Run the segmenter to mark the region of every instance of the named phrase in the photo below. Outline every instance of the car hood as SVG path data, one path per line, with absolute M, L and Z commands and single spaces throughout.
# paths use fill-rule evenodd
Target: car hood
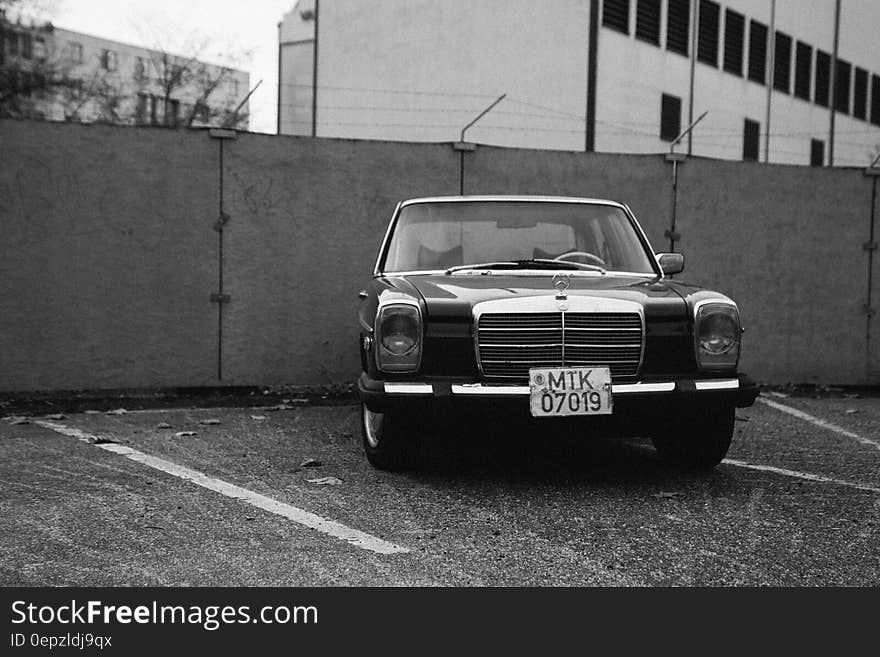
M 428 316 L 436 318 L 470 319 L 474 305 L 483 301 L 541 296 L 555 296 L 557 292 L 553 285 L 553 275 L 514 275 L 494 272 L 490 275 L 416 275 L 396 277 L 390 283 L 401 292 L 410 287 L 424 299 Z M 631 301 L 644 305 L 647 316 L 683 316 L 687 313 L 686 294 L 681 284 L 653 276 L 637 277 L 608 274 L 601 276 L 571 276 L 567 295 Z

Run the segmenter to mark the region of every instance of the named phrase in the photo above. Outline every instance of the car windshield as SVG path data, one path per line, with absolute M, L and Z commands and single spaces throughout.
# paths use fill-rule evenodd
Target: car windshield
M 656 273 L 649 256 L 632 223 L 621 208 L 604 204 L 539 201 L 458 201 L 416 203 L 402 207 L 389 244 L 382 270 L 392 272 L 438 270 L 467 271 L 466 265 L 477 265 L 484 269 L 520 267 L 530 268 L 530 261 L 560 260 L 560 268 L 571 269 L 571 264 L 581 264 L 585 270 L 599 271 L 603 270 L 652 274 Z M 547 263 L 534 263 L 536 268 L 547 269 Z

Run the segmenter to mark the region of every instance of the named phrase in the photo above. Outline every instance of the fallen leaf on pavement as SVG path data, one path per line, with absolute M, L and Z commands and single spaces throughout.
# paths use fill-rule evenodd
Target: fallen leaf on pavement
M 121 415 L 126 414 L 129 412 L 124 408 L 119 408 L 117 409 L 111 410 L 106 412 L 106 414 L 111 415 Z
M 159 429 L 171 429 L 172 427 L 173 426 L 165 422 L 162 422 L 158 424 L 156 428 Z
M 320 467 L 324 464 L 320 461 L 315 459 L 307 458 L 301 462 L 300 467 L 305 468 L 313 468 Z
M 306 480 L 310 483 L 313 483 L 319 485 L 339 485 L 343 483 L 344 480 L 331 476 L 312 479 Z
M 178 432 L 174 435 L 177 437 L 187 437 L 196 436 L 198 432 L 192 431 L 180 431 L 182 432 Z
M 66 418 L 67 417 L 63 414 L 52 414 L 44 416 L 48 419 L 55 420 L 62 420 Z
M 207 419 L 203 419 L 199 421 L 199 424 L 204 425 L 218 425 L 220 424 L 220 420 L 211 418 Z
M 251 419 L 257 421 L 262 421 L 267 419 L 267 417 L 263 415 L 250 415 Z

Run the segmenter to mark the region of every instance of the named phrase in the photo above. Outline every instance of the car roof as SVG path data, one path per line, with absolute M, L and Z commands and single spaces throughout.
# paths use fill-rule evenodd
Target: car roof
M 444 196 L 413 198 L 402 202 L 401 206 L 423 203 L 454 202 L 497 202 L 502 201 L 537 202 L 573 203 L 606 205 L 618 207 L 626 207 L 621 203 L 613 200 L 579 197 L 557 196 L 527 195 L 472 195 L 470 196 Z

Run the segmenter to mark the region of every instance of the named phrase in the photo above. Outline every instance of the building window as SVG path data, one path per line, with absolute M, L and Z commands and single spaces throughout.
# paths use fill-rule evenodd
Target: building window
M 829 107 L 830 93 L 830 74 L 831 60 L 830 55 L 822 51 L 818 50 L 816 52 L 814 100 L 816 104 L 825 107 Z
M 177 126 L 179 122 L 180 108 L 180 104 L 179 100 L 173 99 L 167 99 L 164 110 L 165 118 L 165 124 L 169 126 Z
M 26 59 L 31 59 L 33 56 L 33 40 L 31 34 L 23 33 L 21 36 L 21 56 Z
M 660 136 L 661 140 L 669 142 L 674 141 L 681 131 L 681 98 L 672 95 L 662 94 L 661 103 L 661 115 Z
M 629 0 L 604 0 L 603 4 L 602 23 L 605 26 L 629 35 Z
M 760 131 L 760 123 L 749 119 L 745 119 L 744 124 L 743 151 L 743 161 L 758 161 L 759 153 Z
M 159 122 L 158 110 L 160 98 L 151 94 L 150 99 L 150 123 L 153 125 L 157 125 Z
M 136 80 L 143 80 L 145 77 L 145 62 L 143 57 L 137 56 L 135 59 L 134 70 L 133 75 Z
M 47 55 L 45 38 L 41 36 L 37 36 L 34 40 L 34 53 L 34 58 L 40 61 L 45 61 Z
M 816 139 L 811 139 L 811 146 L 810 165 L 816 167 L 820 167 L 824 166 L 824 151 L 825 145 L 824 141 Z
M 866 70 L 856 67 L 854 77 L 853 110 L 853 117 L 863 120 L 866 120 L 868 75 Z
M 22 96 L 31 97 L 32 85 L 32 77 L 30 72 L 20 72 L 16 77 L 15 87 Z
M 775 35 L 775 47 L 774 66 L 773 87 L 778 90 L 786 93 L 790 93 L 791 61 L 791 56 L 792 38 L 785 34 L 777 31 Z
M 637 0 L 636 21 L 636 37 L 640 39 L 659 46 L 660 42 L 660 0 Z
M 848 114 L 850 109 L 850 94 L 851 64 L 843 60 L 838 59 L 836 63 L 835 78 L 835 91 L 834 106 L 837 111 Z
M 870 119 L 873 124 L 880 126 L 880 76 L 876 75 L 871 76 L 872 81 L 871 84 L 872 88 L 871 105 L 871 115 Z
M 798 41 L 796 47 L 795 75 L 794 88 L 795 96 L 808 101 L 810 100 L 810 96 L 812 73 L 812 56 L 813 52 L 812 47 L 802 42 Z
M 5 36 L 8 41 L 8 52 L 10 56 L 18 56 L 19 52 L 19 37 L 18 33 L 14 32 L 8 32 Z
M 719 32 L 720 10 L 720 5 L 710 0 L 700 0 L 699 23 L 699 34 L 697 48 L 697 60 L 715 67 L 718 66 Z
M 117 71 L 117 53 L 113 50 L 103 49 L 101 58 L 102 68 L 107 71 Z
M 667 29 L 666 46 L 667 50 L 688 56 L 689 52 L 690 16 L 690 0 L 669 0 L 667 10 Z
M 47 82 L 45 74 L 41 73 L 35 73 L 33 76 L 33 81 L 34 87 L 37 92 L 39 96 L 43 96 L 46 89 Z
M 727 8 L 725 16 L 724 70 L 741 77 L 743 73 L 744 47 L 745 16 Z
M 761 84 L 766 84 L 766 70 L 768 27 L 760 23 L 751 19 L 749 33 L 749 46 L 748 79 Z
M 74 42 L 70 42 L 69 45 L 69 58 L 72 63 L 79 64 L 83 64 L 83 49 L 82 44 Z
M 149 97 L 146 93 L 137 93 L 136 110 L 136 121 L 138 124 L 142 124 L 146 123 L 147 113 L 147 105 Z
M 194 116 L 195 120 L 204 123 L 209 123 L 210 119 L 210 107 L 206 104 L 198 100 L 195 107 Z

